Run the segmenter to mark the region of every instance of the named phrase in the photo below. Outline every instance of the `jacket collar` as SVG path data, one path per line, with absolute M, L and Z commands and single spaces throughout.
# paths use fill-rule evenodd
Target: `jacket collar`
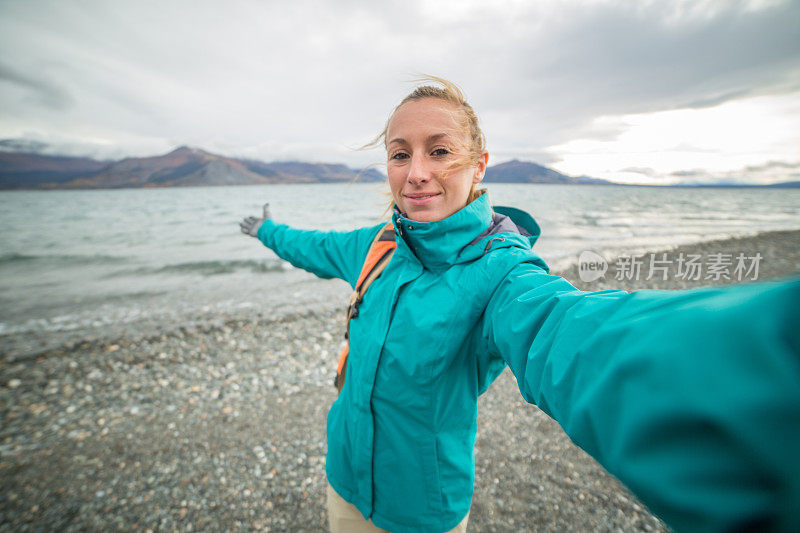
M 417 222 L 409 219 L 394 206 L 393 221 L 396 232 L 425 267 L 432 269 L 445 267 L 457 263 L 462 249 L 468 246 L 491 224 L 493 212 L 487 194 L 484 193 L 459 211 L 442 220 L 430 222 Z
M 518 209 L 498 206 L 493 210 L 488 195 L 485 191 L 478 198 L 451 216 L 439 221 L 429 222 L 418 222 L 409 219 L 394 206 L 393 221 L 396 233 L 423 265 L 430 269 L 445 268 L 453 264 L 476 260 L 493 248 L 508 247 L 518 247 L 530 250 L 540 233 L 539 226 L 529 214 Z

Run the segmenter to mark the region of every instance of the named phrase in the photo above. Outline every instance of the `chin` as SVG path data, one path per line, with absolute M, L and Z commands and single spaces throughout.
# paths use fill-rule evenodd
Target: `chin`
M 408 218 L 415 221 L 420 222 L 432 222 L 442 220 L 451 215 L 447 214 L 444 214 L 438 211 L 432 210 L 409 210 L 407 213 Z

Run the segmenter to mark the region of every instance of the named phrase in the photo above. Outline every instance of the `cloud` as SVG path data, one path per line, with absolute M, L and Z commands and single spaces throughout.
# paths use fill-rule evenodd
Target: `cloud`
M 760 172 L 772 170 L 791 170 L 800 169 L 800 162 L 772 161 L 768 161 L 767 163 L 759 165 L 752 165 L 744 168 L 744 172 Z
M 42 153 L 47 148 L 47 144 L 39 141 L 24 139 L 0 139 L 0 151 L 12 152 L 35 153 Z
M 0 84 L 5 83 L 13 85 L 24 90 L 21 100 L 33 103 L 35 105 L 40 105 L 53 110 L 62 111 L 66 109 L 75 102 L 68 92 L 54 83 L 43 78 L 37 77 L 36 74 L 24 74 L 7 65 L 0 63 Z
M 683 170 L 670 173 L 668 178 L 674 178 L 670 181 L 676 183 L 697 183 L 748 184 L 770 184 L 794 181 L 800 180 L 800 161 L 791 162 L 779 161 L 773 161 L 760 165 L 753 165 L 730 171 L 718 173 L 711 173 L 704 169 Z
M 574 132 L 598 116 L 651 112 L 692 107 L 707 107 L 748 96 L 792 92 L 800 88 L 800 39 L 795 38 L 800 15 L 800 3 L 788 2 L 766 6 L 753 12 L 751 5 L 737 2 L 703 2 L 694 9 L 687 9 L 685 4 L 669 2 L 649 2 L 633 9 L 629 3 L 617 2 L 572 3 L 555 11 L 545 24 L 531 32 L 536 36 L 518 43 L 521 52 L 511 54 L 528 61 L 514 61 L 512 69 L 522 68 L 512 85 L 511 94 L 504 94 L 503 105 L 520 113 L 520 120 L 537 121 L 549 127 L 553 144 L 572 137 Z
M 682 170 L 670 173 L 671 176 L 682 178 L 703 178 L 708 179 L 712 177 L 707 171 L 703 170 Z
M 648 185 L 701 184 L 752 184 L 765 185 L 800 180 L 800 161 L 789 162 L 785 161 L 771 161 L 764 164 L 746 166 L 724 171 L 710 171 L 704 168 L 683 169 L 670 172 L 664 172 L 648 167 L 630 167 L 621 169 L 615 172 L 616 181 Z
M 428 1 L 325 4 L 301 0 L 290 4 L 237 0 L 221 6 L 209 1 L 108 3 L 95 0 L 78 3 L 51 2 L 0 2 L 0 46 L 5 52 L 3 61 L 14 80 L 0 81 L 0 107 L 14 110 L 0 117 L 0 137 L 18 138 L 33 132 L 46 139 L 74 138 L 73 148 L 90 145 L 139 154 L 150 147 L 186 144 L 257 154 L 265 159 L 284 157 L 363 164 L 382 159 L 381 151 L 357 152 L 346 149 L 366 142 L 379 131 L 395 104 L 411 89 L 413 72 L 426 72 L 448 77 L 462 85 L 481 118 L 494 162 L 520 157 L 548 164 L 561 159 L 553 148 L 579 139 L 603 142 L 621 138 L 630 127 L 616 118 L 681 109 L 712 109 L 727 103 L 767 95 L 796 94 L 800 88 L 800 41 L 795 37 L 800 17 L 799 2 L 679 1 L 632 3 L 625 1 L 443 2 L 433 11 Z M 646 162 L 622 164 L 619 168 L 659 166 Z M 594 174 L 589 166 L 575 174 Z
M 730 101 L 715 107 L 699 109 L 693 108 L 597 118 L 596 122 L 616 124 L 622 133 L 611 139 L 578 138 L 550 148 L 550 152 L 559 159 L 552 164 L 557 170 L 569 174 L 577 174 L 590 167 L 592 175 L 614 181 L 672 183 L 676 178 L 691 179 L 701 168 L 704 176 L 729 178 L 732 174 L 768 162 L 792 161 L 800 159 L 800 131 L 796 127 L 800 112 L 800 92 L 787 95 L 766 96 Z M 773 169 L 771 177 L 763 173 L 743 174 L 764 181 L 777 180 L 781 177 Z M 651 173 L 640 172 L 644 168 L 654 169 Z
M 620 172 L 626 173 L 639 174 L 648 177 L 654 177 L 659 174 L 652 168 L 648 167 L 628 167 L 620 170 Z

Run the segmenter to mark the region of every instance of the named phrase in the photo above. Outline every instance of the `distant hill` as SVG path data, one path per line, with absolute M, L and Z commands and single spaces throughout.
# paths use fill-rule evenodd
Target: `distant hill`
M 98 172 L 80 177 L 61 184 L 65 188 L 114 188 L 161 187 L 234 185 L 274 183 L 275 180 L 250 171 L 242 163 L 230 158 L 209 153 L 199 149 L 181 147 L 165 155 L 153 157 L 135 158 L 128 158 L 112 163 Z
M 337 183 L 354 181 L 358 177 L 359 182 L 382 182 L 387 177 L 373 168 L 360 170 L 337 164 L 294 161 L 273 162 L 227 157 L 184 145 L 162 156 L 127 158 L 117 161 L 100 161 L 88 158 L 44 155 L 24 151 L 41 149 L 45 146 L 19 144 L 10 140 L 0 140 L 0 189 L 76 189 L 139 188 L 308 183 Z M 572 177 L 532 162 L 514 160 L 486 168 L 484 183 L 580 184 L 621 185 L 608 181 L 584 176 Z M 800 187 L 800 181 L 765 185 L 727 184 L 709 184 L 671 185 L 682 187 L 768 187 L 777 188 Z
M 354 180 L 358 174 L 358 181 L 383 181 L 387 177 L 374 169 L 370 168 L 363 171 L 353 169 L 342 164 L 313 163 L 294 161 L 266 163 L 254 160 L 240 160 L 248 169 L 264 176 L 275 177 L 281 182 L 301 183 L 334 182 L 348 182 Z
M 360 182 L 384 181 L 386 176 L 372 168 L 361 171 L 339 164 L 316 163 L 295 161 L 273 162 L 226 157 L 195 148 L 183 146 L 163 155 L 150 157 L 127 158 L 117 161 L 97 161 L 92 159 L 42 155 L 14 152 L 0 152 L 0 189 L 57 189 L 139 188 L 267 184 L 274 183 L 332 183 L 353 181 L 357 175 Z M 571 177 L 535 163 L 515 160 L 487 168 L 485 183 L 553 183 L 560 184 L 611 183 L 603 180 L 584 177 Z
M 792 181 L 790 182 L 784 182 L 767 185 L 766 184 L 767 187 L 778 188 L 795 188 L 800 187 L 800 181 Z
M 51 188 L 56 187 L 77 177 L 94 173 L 109 165 L 109 161 L 100 161 L 88 158 L 57 156 L 46 156 L 28 153 L 0 151 L 0 189 L 35 188 Z
M 361 172 L 339 164 L 295 162 L 277 162 L 269 163 L 253 160 L 231 158 L 207 152 L 199 149 L 182 146 L 166 154 L 152 157 L 128 158 L 117 161 L 98 161 L 86 158 L 76 158 L 0 151 L 0 189 L 64 189 L 137 188 L 238 185 L 247 185 L 277 183 L 324 183 L 353 181 L 358 175 L 360 181 L 383 181 L 386 177 L 372 168 Z
M 800 181 L 791 181 L 789 182 L 783 182 L 768 184 L 752 184 L 732 182 L 705 183 L 693 184 L 680 184 L 670 185 L 670 187 L 687 188 L 800 188 Z
M 515 160 L 493 166 L 487 168 L 484 179 L 484 183 L 535 183 L 558 184 L 603 184 L 610 185 L 614 183 L 605 180 L 587 177 L 571 177 L 544 166 L 531 162 Z

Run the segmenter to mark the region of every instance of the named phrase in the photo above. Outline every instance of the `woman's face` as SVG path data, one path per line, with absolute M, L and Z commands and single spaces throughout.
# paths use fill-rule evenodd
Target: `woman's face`
M 398 108 L 387 127 L 387 162 L 388 180 L 396 205 L 409 219 L 424 222 L 441 220 L 451 215 L 466 205 L 472 185 L 480 182 L 483 177 L 489 153 L 483 153 L 479 162 L 469 166 L 455 167 L 460 154 L 464 154 L 469 144 L 467 132 L 461 130 L 456 120 L 457 107 L 437 98 L 425 98 L 407 102 Z

